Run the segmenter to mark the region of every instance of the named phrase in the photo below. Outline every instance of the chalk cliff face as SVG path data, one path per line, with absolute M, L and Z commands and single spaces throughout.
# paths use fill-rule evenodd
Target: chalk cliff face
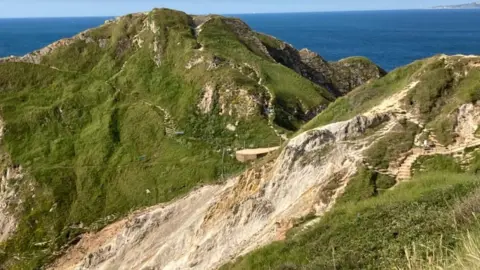
M 175 202 L 145 210 L 110 226 L 99 232 L 87 235 L 51 267 L 55 269 L 136 269 L 150 268 L 163 269 L 214 269 L 236 257 L 275 240 L 281 240 L 296 221 L 309 214 L 320 215 L 330 209 L 361 161 L 363 152 L 371 143 L 367 140 L 354 144 L 349 143 L 363 134 L 368 129 L 374 128 L 390 120 L 389 115 L 378 115 L 371 118 L 360 116 L 348 121 L 333 124 L 303 134 L 291 140 L 276 160 L 272 160 L 248 170 L 239 176 L 231 179 L 223 186 L 205 186 Z

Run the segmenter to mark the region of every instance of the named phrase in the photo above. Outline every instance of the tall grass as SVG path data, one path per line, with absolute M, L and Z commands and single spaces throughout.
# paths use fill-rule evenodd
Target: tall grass
M 460 229 L 454 229 L 456 225 L 451 214 L 451 208 L 459 198 L 464 198 L 480 185 L 480 178 L 474 175 L 437 172 L 417 176 L 412 181 L 400 184 L 396 189 L 366 197 L 362 200 L 340 200 L 331 212 L 326 214 L 314 227 L 304 232 L 289 235 L 286 241 L 274 243 L 245 256 L 233 263 L 225 266 L 221 269 L 282 269 L 285 265 L 295 269 L 390 269 L 396 267 L 407 269 L 409 264 L 412 266 L 420 264 L 412 259 L 412 243 L 415 243 L 416 250 L 414 254 L 423 258 L 430 256 L 432 262 L 439 262 L 441 256 L 436 249 L 426 248 L 440 245 L 452 250 L 458 241 Z M 352 189 L 347 188 L 345 196 L 355 198 L 350 192 L 358 192 L 358 188 Z M 405 253 L 406 247 L 409 253 Z

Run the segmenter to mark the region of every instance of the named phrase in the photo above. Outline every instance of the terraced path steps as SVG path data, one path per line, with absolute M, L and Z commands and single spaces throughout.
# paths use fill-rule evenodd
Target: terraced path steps
M 459 146 L 452 148 L 446 148 L 442 146 L 438 146 L 430 150 L 425 150 L 421 148 L 413 148 L 410 154 L 403 162 L 398 171 L 397 176 L 397 182 L 408 180 L 412 177 L 412 167 L 415 162 L 418 158 L 422 156 L 445 155 L 452 154 L 458 152 L 463 151 L 468 148 L 480 146 L 480 138 L 472 141 L 467 144 Z

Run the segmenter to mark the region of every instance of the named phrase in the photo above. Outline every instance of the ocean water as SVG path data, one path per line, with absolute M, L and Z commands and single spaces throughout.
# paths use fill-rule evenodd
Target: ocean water
M 81 31 L 98 26 L 104 23 L 109 18 L 102 18 L 96 17 L 86 18 L 37 18 L 15 19 L 0 19 L 0 57 L 14 55 L 19 56 L 44 47 L 60 39 L 73 36 Z
M 244 15 L 240 17 L 258 31 L 270 34 L 288 42 L 298 48 L 308 48 L 318 53 L 328 60 L 337 60 L 350 56 L 366 56 L 385 69 L 390 70 L 409 63 L 415 60 L 441 53 L 450 54 L 480 54 L 480 9 L 476 10 L 424 10 L 390 11 L 341 12 L 321 13 L 289 14 Z
M 317 52 L 328 60 L 333 61 L 350 56 L 366 56 L 384 68 L 390 70 L 409 63 L 415 60 L 441 53 L 452 54 L 480 54 L 480 10 L 409 10 L 407 11 L 377 11 L 309 13 L 233 15 L 244 20 L 254 29 L 277 37 L 290 43 L 298 48 L 308 48 Z M 12 55 L 21 55 L 42 47 L 61 38 L 72 36 L 81 31 L 102 24 L 108 17 L 102 18 L 0 19 L 0 57 Z

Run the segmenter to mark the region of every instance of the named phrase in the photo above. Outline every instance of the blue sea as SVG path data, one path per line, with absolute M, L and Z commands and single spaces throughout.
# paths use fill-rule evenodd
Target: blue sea
M 406 11 L 373 11 L 351 12 L 296 13 L 286 14 L 261 14 L 233 15 L 244 20 L 255 30 L 275 36 L 292 44 L 298 48 L 308 48 L 317 52 L 328 60 L 334 61 L 350 56 L 364 56 L 368 57 L 384 68 L 390 70 L 409 63 L 417 59 L 428 57 L 439 53 L 454 54 L 480 54 L 480 10 L 410 10 Z M 12 55 L 21 55 L 42 47 L 61 38 L 72 36 L 81 31 L 102 24 L 108 17 L 103 18 L 59 18 L 37 19 L 0 19 L 0 57 Z

